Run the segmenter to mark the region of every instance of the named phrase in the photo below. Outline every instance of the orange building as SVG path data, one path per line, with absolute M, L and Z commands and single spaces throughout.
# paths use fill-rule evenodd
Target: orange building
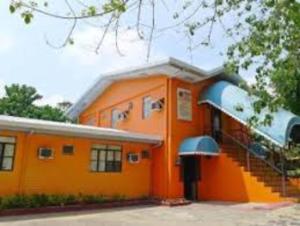
M 18 118 L 0 115 L 0 196 L 19 193 L 23 194 L 44 193 L 123 195 L 130 197 L 148 196 L 163 199 L 184 198 L 194 200 L 205 200 L 274 202 L 294 199 L 294 195 L 299 195 L 300 184 L 298 179 L 288 177 L 287 170 L 284 165 L 282 152 L 292 143 L 300 143 L 300 118 L 282 109 L 276 113 L 271 127 L 261 126 L 253 129 L 256 139 L 251 136 L 247 124 L 247 118 L 253 114 L 249 107 L 253 101 L 246 92 L 237 86 L 241 78 L 234 76 L 226 76 L 222 68 L 208 72 L 171 58 L 167 60 L 101 76 L 98 80 L 67 112 L 70 117 L 77 120 L 79 125 Z

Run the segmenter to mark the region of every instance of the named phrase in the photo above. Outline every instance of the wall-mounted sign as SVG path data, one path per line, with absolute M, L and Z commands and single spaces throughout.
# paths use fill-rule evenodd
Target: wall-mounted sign
M 183 120 L 191 121 L 192 119 L 192 95 L 190 90 L 181 88 L 178 88 L 177 91 L 177 118 Z

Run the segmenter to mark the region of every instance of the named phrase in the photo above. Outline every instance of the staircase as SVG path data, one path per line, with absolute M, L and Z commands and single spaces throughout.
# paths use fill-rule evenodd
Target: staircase
M 265 186 L 270 188 L 274 193 L 278 193 L 283 199 L 289 201 L 300 202 L 300 179 L 295 179 L 294 182 L 290 179 L 285 178 L 278 172 L 273 168 L 266 162 L 258 157 L 250 153 L 249 154 L 247 150 L 243 150 L 244 148 L 233 145 L 227 144 L 223 144 L 222 148 L 222 152 L 225 154 L 247 172 L 248 172 L 260 182 L 264 183 Z

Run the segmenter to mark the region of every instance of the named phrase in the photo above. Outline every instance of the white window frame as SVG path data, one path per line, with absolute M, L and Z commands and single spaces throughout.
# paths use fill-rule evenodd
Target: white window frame
M 144 98 L 143 96 L 142 111 L 142 118 L 145 119 L 149 118 L 151 116 L 152 110 L 152 100 L 151 96 L 145 96 Z

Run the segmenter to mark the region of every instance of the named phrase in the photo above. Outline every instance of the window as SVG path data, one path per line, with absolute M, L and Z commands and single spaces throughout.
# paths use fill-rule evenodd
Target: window
M 95 145 L 92 147 L 91 154 L 91 158 L 90 167 L 91 171 L 96 172 L 121 172 L 122 164 L 122 153 L 121 148 L 120 146 L 104 145 Z
M 147 96 L 148 97 L 144 97 L 143 100 L 143 119 L 145 119 L 149 117 L 151 113 L 151 108 L 152 102 L 151 97 Z
M 71 145 L 65 145 L 63 146 L 63 150 L 62 150 L 64 155 L 73 155 L 74 151 L 74 147 Z
M 0 171 L 10 171 L 13 169 L 13 165 L 15 152 L 15 138 L 11 137 L 0 137 Z
M 112 111 L 111 122 L 111 126 L 112 128 L 116 128 L 118 120 L 119 120 L 119 115 L 120 111 L 116 109 L 113 109 Z

